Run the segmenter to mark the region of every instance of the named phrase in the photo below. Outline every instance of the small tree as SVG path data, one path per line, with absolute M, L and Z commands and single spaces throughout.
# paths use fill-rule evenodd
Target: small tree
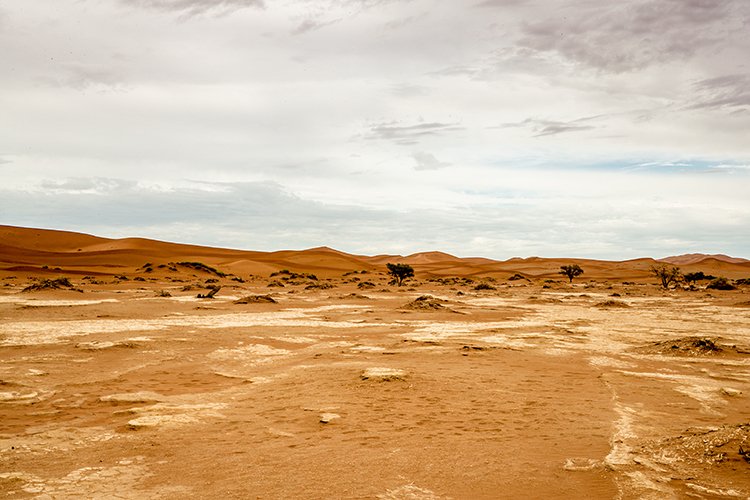
M 688 283 L 688 284 L 697 282 L 698 281 L 707 279 L 705 274 L 701 271 L 696 272 L 686 273 L 683 276 L 684 281 Z
M 406 264 L 396 263 L 398 264 L 387 263 L 388 274 L 393 277 L 392 283 L 396 284 L 400 287 L 405 279 L 414 276 L 414 271 L 412 267 Z
M 571 284 L 573 279 L 578 276 L 584 273 L 583 269 L 579 265 L 575 264 L 570 264 L 572 265 L 567 265 L 561 266 L 559 273 L 568 277 Z
M 668 290 L 672 283 L 676 283 L 682 276 L 679 268 L 677 267 L 662 264 L 660 265 L 652 265 L 650 270 L 660 281 L 663 288 Z

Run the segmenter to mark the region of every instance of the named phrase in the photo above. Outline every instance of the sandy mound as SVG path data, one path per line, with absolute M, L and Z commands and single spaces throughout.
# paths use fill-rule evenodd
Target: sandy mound
M 635 349 L 636 352 L 647 354 L 655 354 L 685 356 L 707 356 L 746 353 L 733 345 L 728 345 L 720 344 L 717 339 L 698 337 L 685 337 L 681 338 L 658 342 L 654 342 L 644 346 Z
M 83 293 L 83 291 L 74 287 L 74 285 L 66 278 L 60 278 L 56 279 L 46 279 L 26 287 L 21 292 L 28 292 L 48 290 L 70 290 Z
M 428 295 L 423 295 L 408 303 L 401 307 L 401 309 L 427 311 L 448 310 L 442 304 L 443 301 L 432 296 Z
M 239 299 L 233 302 L 236 304 L 241 304 L 264 303 L 272 303 L 274 304 L 278 302 L 269 295 L 251 295 Z
M 611 299 L 599 303 L 595 305 L 595 307 L 604 308 L 626 308 L 630 307 L 626 302 Z
M 355 299 L 358 300 L 372 300 L 370 297 L 355 293 L 351 293 L 347 295 L 342 295 L 336 298 L 343 300 Z
M 404 370 L 382 367 L 372 367 L 374 368 L 369 368 L 362 372 L 360 378 L 363 380 L 368 380 L 385 382 L 392 381 L 404 381 L 407 374 Z
M 668 462 L 677 461 L 684 464 L 694 465 L 712 465 L 722 463 L 733 463 L 746 468 L 745 461 L 750 461 L 747 451 L 750 447 L 750 423 L 735 425 L 725 425 L 718 428 L 707 430 L 689 429 L 679 436 L 670 438 L 647 444 L 644 448 L 668 459 Z

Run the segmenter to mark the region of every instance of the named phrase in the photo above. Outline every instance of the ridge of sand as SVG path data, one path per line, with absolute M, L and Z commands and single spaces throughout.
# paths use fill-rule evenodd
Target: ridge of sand
M 672 260 L 645 258 L 616 261 L 589 259 L 528 257 L 498 261 L 481 257 L 463 258 L 439 251 L 421 252 L 406 256 L 392 255 L 363 256 L 350 254 L 327 247 L 318 247 L 305 250 L 282 250 L 270 252 L 231 249 L 166 242 L 143 238 L 109 239 L 75 232 L 7 226 L 0 226 L 0 272 L 9 273 L 22 272 L 42 274 L 116 274 L 140 269 L 148 262 L 156 266 L 182 261 L 201 262 L 229 274 L 241 275 L 254 274 L 267 274 L 281 269 L 330 277 L 353 271 L 381 272 L 387 262 L 400 262 L 412 265 L 421 277 L 469 277 L 477 279 L 490 278 L 505 280 L 518 273 L 533 279 L 561 279 L 559 272 L 560 266 L 573 263 L 581 265 L 585 270 L 580 282 L 596 279 L 635 281 L 650 279 L 650 266 Z M 718 255 L 689 254 L 673 258 L 686 263 L 680 265 L 685 272 L 701 270 L 706 273 L 733 278 L 746 278 L 750 273 L 750 261 Z

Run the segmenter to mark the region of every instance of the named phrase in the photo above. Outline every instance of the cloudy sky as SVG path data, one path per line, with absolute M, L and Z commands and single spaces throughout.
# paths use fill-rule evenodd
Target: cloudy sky
M 509 257 L 538 255 L 619 259 L 701 252 L 750 257 L 750 1 L 741 0 L 0 0 L 0 223 L 81 231 L 109 237 L 141 236 L 174 241 L 262 250 L 331 246 L 348 252 L 371 254 L 441 250 L 462 256 Z

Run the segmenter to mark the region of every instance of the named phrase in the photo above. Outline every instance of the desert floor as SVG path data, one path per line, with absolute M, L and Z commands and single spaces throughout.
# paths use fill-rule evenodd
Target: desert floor
M 399 288 L 383 283 L 364 291 L 345 278 L 325 282 L 334 288 L 267 287 L 268 279 L 242 283 L 227 281 L 213 300 L 195 298 L 203 290 L 168 281 L 123 282 L 72 279 L 84 293 L 68 290 L 20 293 L 27 282 L 8 277 L 0 295 L 0 496 L 7 498 L 363 498 L 397 499 L 558 498 L 742 498 L 750 497 L 750 464 L 738 451 L 750 448 L 750 302 L 749 292 L 662 291 L 652 284 L 557 283 L 548 288 L 525 282 L 495 283 L 497 290 L 475 291 L 472 286 L 422 281 Z M 269 294 L 277 303 L 234 303 L 241 297 Z M 434 298 L 412 303 L 423 294 Z

